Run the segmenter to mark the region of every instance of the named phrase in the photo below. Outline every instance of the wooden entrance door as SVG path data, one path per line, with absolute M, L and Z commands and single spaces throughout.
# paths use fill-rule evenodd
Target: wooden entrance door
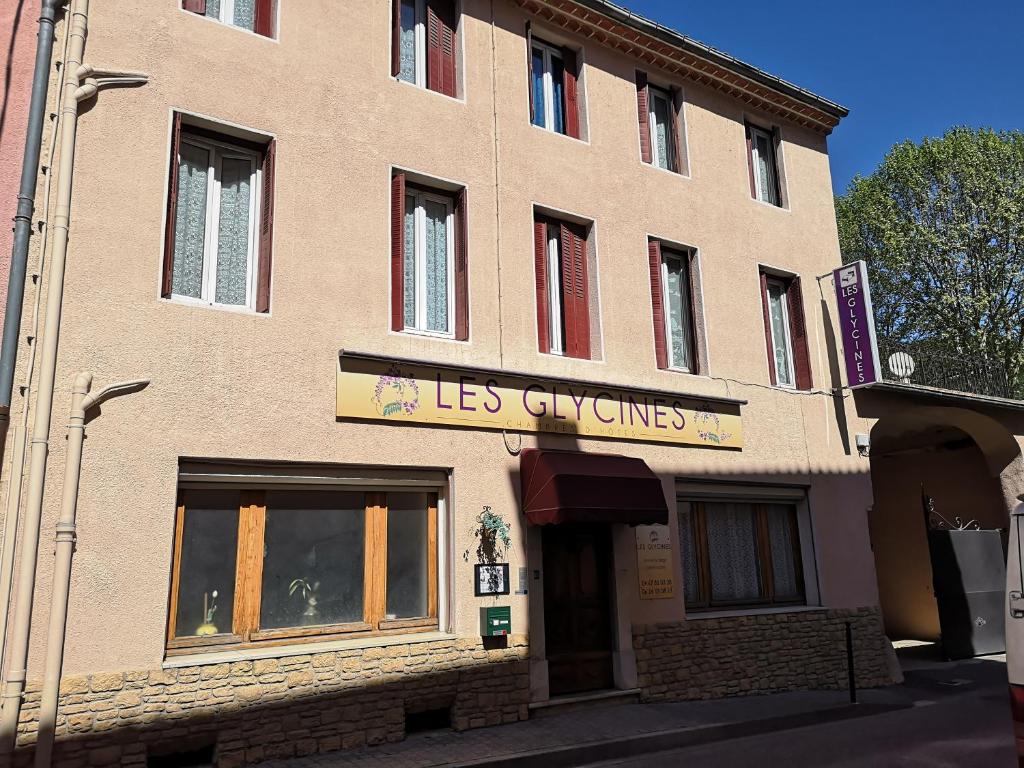
M 612 688 L 612 625 L 610 587 L 612 569 L 611 538 L 608 526 L 570 525 L 548 525 L 543 530 L 544 601 L 546 657 L 548 664 L 550 694 L 555 695 Z

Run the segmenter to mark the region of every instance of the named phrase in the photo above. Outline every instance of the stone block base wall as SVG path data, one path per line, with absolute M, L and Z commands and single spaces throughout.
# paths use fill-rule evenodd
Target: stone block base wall
M 859 687 L 875 687 L 894 683 L 888 664 L 889 651 L 878 607 L 868 607 L 855 609 L 827 609 L 744 616 L 699 618 L 699 613 L 685 622 L 634 626 L 633 639 L 643 700 L 690 700 L 811 689 L 846 689 L 848 682 L 845 622 L 852 624 L 856 679 Z
M 149 671 L 113 672 L 64 679 L 61 690 L 54 764 L 60 768 L 99 766 L 145 767 L 148 756 L 212 748 L 219 768 L 234 768 L 272 758 L 282 758 L 403 740 L 407 714 L 448 709 L 455 730 L 527 720 L 529 695 L 528 646 L 526 636 L 510 636 L 505 647 L 485 648 L 479 638 L 454 639 Z M 30 764 L 38 721 L 39 686 L 30 687 L 22 711 L 15 765 Z

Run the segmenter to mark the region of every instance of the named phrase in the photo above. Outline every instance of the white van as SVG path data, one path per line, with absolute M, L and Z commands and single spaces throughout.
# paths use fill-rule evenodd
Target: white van
M 1024 767 L 1024 558 L 1022 554 L 1024 548 L 1024 494 L 1011 514 L 1007 551 L 1007 585 L 1006 654 L 1015 736 L 1020 765 Z

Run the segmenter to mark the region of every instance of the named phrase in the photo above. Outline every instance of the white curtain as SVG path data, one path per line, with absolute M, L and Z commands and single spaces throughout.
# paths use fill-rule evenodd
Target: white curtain
M 662 98 L 652 96 L 655 115 L 655 125 L 658 166 L 664 169 L 670 169 L 671 138 L 670 115 L 667 102 Z
M 680 502 L 678 509 L 678 531 L 680 546 L 679 550 L 683 556 L 684 597 L 687 604 L 694 603 L 699 599 L 699 583 L 697 555 L 691 512 L 691 504 L 687 502 Z
M 175 239 L 172 278 L 172 292 L 177 295 L 201 298 L 206 228 L 207 196 L 209 177 L 209 151 L 192 145 L 181 143 L 178 173 L 178 194 L 175 227 Z
M 797 580 L 796 551 L 794 544 L 792 520 L 794 513 L 793 506 L 779 504 L 767 505 L 769 536 L 772 560 L 774 591 L 776 599 L 795 599 L 801 595 L 801 587 Z
M 667 285 L 671 342 L 672 366 L 692 370 L 691 339 L 690 325 L 691 321 L 690 294 L 687 260 L 683 257 L 666 259 Z
M 247 159 L 225 158 L 221 165 L 220 211 L 219 221 L 215 302 L 232 305 L 245 305 L 247 298 L 248 266 L 250 225 L 251 161 Z
M 416 328 L 416 283 L 415 222 L 415 198 L 407 195 L 404 222 L 404 261 L 403 266 L 404 282 L 403 311 L 405 328 Z
M 438 202 L 427 200 L 425 204 L 426 250 L 425 254 L 426 294 L 426 330 L 448 332 L 448 245 L 447 211 L 446 206 Z
M 401 6 L 400 33 L 400 52 L 399 78 L 412 83 L 416 83 L 416 53 L 415 36 L 416 10 L 415 1 L 403 0 Z
M 768 286 L 770 317 L 774 349 L 776 375 L 778 383 L 789 385 L 793 383 L 790 373 L 791 367 L 789 346 L 787 342 L 787 330 L 784 303 L 786 299 L 785 291 L 780 284 L 770 282 Z
M 254 28 L 255 4 L 255 0 L 234 0 L 234 15 L 233 24 L 239 27 L 252 31 Z
M 760 571 L 757 552 L 756 517 L 752 505 L 745 503 L 706 503 L 707 528 L 711 575 L 712 599 L 716 601 L 744 601 L 755 600 L 760 597 Z

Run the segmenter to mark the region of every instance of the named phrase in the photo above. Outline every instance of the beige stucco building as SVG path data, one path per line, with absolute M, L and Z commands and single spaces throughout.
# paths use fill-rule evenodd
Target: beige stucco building
M 387 741 L 439 721 L 460 729 L 528 718 L 531 710 L 599 691 L 648 701 L 846 685 L 845 623 L 851 622 L 860 684 L 892 681 L 869 534 L 870 466 L 852 438 L 870 433 L 878 412 L 861 416 L 837 364 L 831 272 L 840 263 L 826 143 L 844 108 L 597 0 L 515 0 L 401 3 L 120 0 L 89 6 L 85 63 L 146 73 L 141 88 L 102 90 L 79 108 L 70 232 L 27 679 L 17 738 L 25 755 L 35 739 L 54 569 L 50 541 L 60 504 L 72 380 L 91 371 L 97 385 L 147 378 L 148 387 L 107 403 L 86 425 L 56 744 L 61 764 L 144 765 L 148 756 L 190 751 L 226 766 Z M 510 608 L 504 636 L 484 637 L 483 608 Z M 33 329 L 36 288 L 26 294 L 26 334 L 37 344 L 55 329 Z M 35 397 L 36 378 L 12 408 L 12 424 Z M 3 468 L 5 494 L 20 456 L 10 449 Z M 20 382 L 35 357 L 22 353 Z

